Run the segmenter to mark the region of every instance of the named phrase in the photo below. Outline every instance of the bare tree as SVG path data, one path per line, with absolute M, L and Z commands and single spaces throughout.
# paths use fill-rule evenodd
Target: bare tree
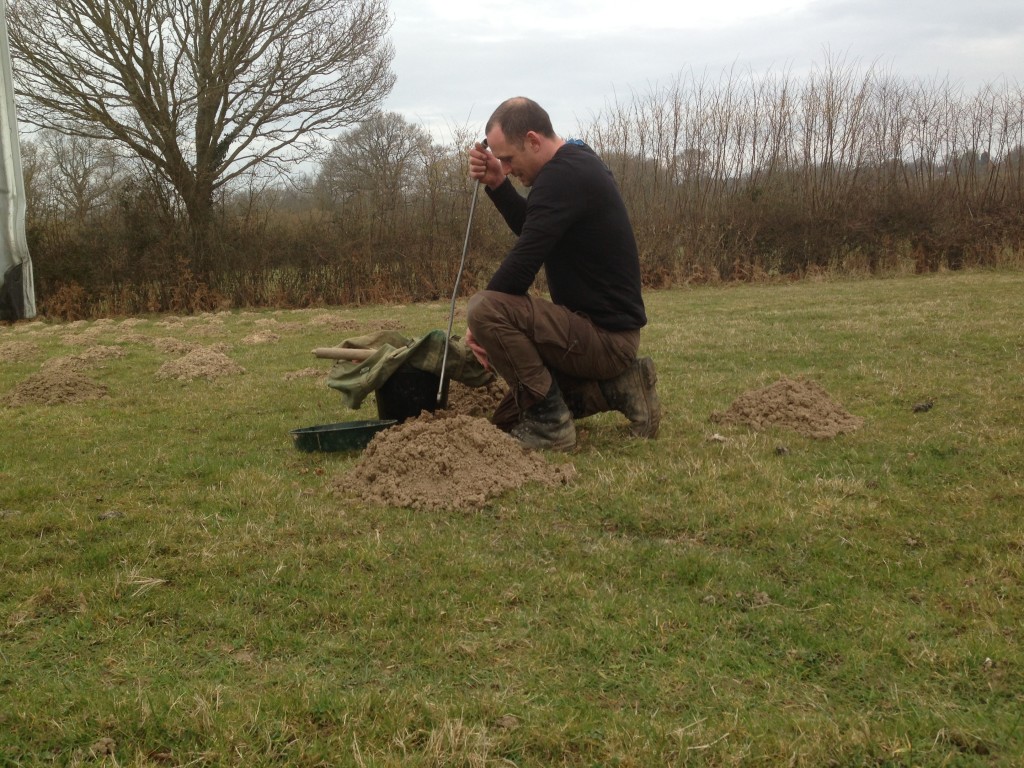
M 44 172 L 57 208 L 66 216 L 80 223 L 85 221 L 87 216 L 109 199 L 117 181 L 125 172 L 124 164 L 112 150 L 110 143 L 76 136 L 69 136 L 50 131 L 45 133 L 42 138 L 48 162 Z
M 23 136 L 20 142 L 20 149 L 22 169 L 26 198 L 26 219 L 29 225 L 46 217 L 52 210 L 51 198 L 52 194 L 47 182 L 45 170 L 47 166 L 46 152 L 39 142 L 28 139 Z
M 391 112 L 379 112 L 363 123 L 335 138 L 318 175 L 318 186 L 321 196 L 332 203 L 364 204 L 363 208 L 375 219 L 379 228 L 393 225 L 393 217 L 414 186 L 418 184 L 425 170 L 432 140 L 425 130 L 406 121 L 401 115 Z
M 392 23 L 385 0 L 30 0 L 11 1 L 10 32 L 22 118 L 32 124 L 71 135 L 117 142 L 139 157 L 172 186 L 184 205 L 200 259 L 204 253 L 216 190 L 260 165 L 276 165 L 307 157 L 317 136 L 361 121 L 374 112 L 393 85 L 393 49 L 386 37 Z

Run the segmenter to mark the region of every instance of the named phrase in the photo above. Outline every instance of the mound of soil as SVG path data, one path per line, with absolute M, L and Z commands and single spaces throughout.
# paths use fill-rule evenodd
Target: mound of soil
M 107 387 L 94 381 L 79 371 L 72 368 L 55 367 L 26 377 L 5 398 L 8 405 L 12 406 L 35 405 L 50 405 L 87 402 L 107 396 Z
M 152 343 L 153 348 L 160 352 L 168 354 L 177 354 L 181 355 L 186 354 L 198 348 L 196 344 L 187 342 L 171 337 L 155 338 Z
M 447 410 L 456 414 L 477 417 L 490 418 L 507 392 L 507 386 L 500 378 L 483 387 L 473 388 L 456 381 L 450 382 Z
M 92 327 L 75 334 L 66 334 L 61 337 L 61 343 L 67 346 L 71 346 L 90 345 L 95 344 L 98 339 L 103 333 L 103 329 L 98 327 Z
M 576 474 L 572 464 L 552 465 L 540 454 L 525 450 L 514 438 L 498 429 L 485 419 L 444 412 L 437 415 L 425 414 L 379 433 L 373 438 L 355 467 L 335 482 L 337 493 L 355 493 L 366 502 L 423 510 L 451 510 L 479 508 L 498 495 L 533 481 L 553 486 L 570 483 Z
M 69 356 L 61 356 L 50 358 L 43 362 L 40 367 L 40 372 L 53 373 L 60 373 L 67 374 L 74 371 L 81 372 L 87 370 L 90 366 L 87 362 L 74 355 Z
M 27 341 L 12 341 L 0 344 L 0 360 L 11 362 L 21 362 L 31 359 L 41 352 L 38 345 L 33 342 Z
M 142 333 L 129 330 L 119 333 L 114 339 L 117 344 L 147 345 L 151 344 L 151 338 Z
M 710 420 L 723 424 L 741 424 L 759 430 L 773 426 L 791 429 L 806 437 L 826 439 L 857 430 L 863 425 L 864 420 L 847 412 L 843 407 L 833 401 L 826 391 L 816 382 L 799 377 L 795 379 L 784 378 L 765 388 L 748 392 L 736 399 L 724 413 L 713 413 Z
M 254 332 L 242 339 L 242 344 L 255 345 L 275 343 L 279 341 L 281 337 L 277 334 L 268 330 L 260 330 Z
M 198 348 L 189 352 L 179 359 L 165 363 L 157 370 L 156 379 L 175 379 L 185 381 L 190 381 L 197 378 L 211 379 L 245 373 L 245 369 L 222 352 L 211 348 Z
M 80 372 L 103 363 L 108 360 L 124 357 L 125 353 L 123 349 L 113 346 L 97 345 L 73 355 L 50 358 L 41 365 L 40 370 L 44 372 L 59 372 L 65 375 L 73 371 Z

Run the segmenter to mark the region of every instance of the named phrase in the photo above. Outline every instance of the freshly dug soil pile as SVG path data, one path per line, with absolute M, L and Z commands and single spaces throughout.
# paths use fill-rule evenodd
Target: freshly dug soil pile
M 245 369 L 236 363 L 224 353 L 210 348 L 198 348 L 189 352 L 179 359 L 165 363 L 156 373 L 156 379 L 166 379 L 170 378 L 185 381 L 190 381 L 197 378 L 211 379 L 245 373 Z
M 455 414 L 442 413 L 437 415 L 425 414 L 379 433 L 372 439 L 355 468 L 334 482 L 337 493 L 355 493 L 366 502 L 423 510 L 451 510 L 479 508 L 502 493 L 533 481 L 553 486 L 570 483 L 576 475 L 573 465 L 552 465 L 540 454 L 527 451 L 512 437 L 496 428 L 485 419 Z
M 103 333 L 103 329 L 98 327 L 92 327 L 75 334 L 66 334 L 61 337 L 61 343 L 68 346 L 93 345 Z
M 328 328 L 334 330 L 354 330 L 358 328 L 358 323 L 354 320 L 348 318 L 344 318 L 328 314 L 323 314 L 312 317 L 309 321 L 310 325 Z
M 142 333 L 130 330 L 119 332 L 114 341 L 119 344 L 146 345 L 152 344 L 150 337 Z
M 9 362 L 21 362 L 31 359 L 41 352 L 38 345 L 33 342 L 23 341 L 12 341 L 0 344 L 0 361 Z
M 712 413 L 711 420 L 723 424 L 744 424 L 758 431 L 773 426 L 791 429 L 806 437 L 826 439 L 857 430 L 864 424 L 862 417 L 853 416 L 832 400 L 825 390 L 817 383 L 800 377 L 794 379 L 784 378 L 765 388 L 748 392 L 736 399 L 725 413 Z
M 89 363 L 75 355 L 69 356 L 61 356 L 50 358 L 43 362 L 40 368 L 40 372 L 53 373 L 61 372 L 66 375 L 70 372 L 82 372 L 86 370 L 90 367 Z
M 57 367 L 30 375 L 20 382 L 5 398 L 8 405 L 12 406 L 35 405 L 50 405 L 87 402 L 107 396 L 107 387 L 94 381 L 79 371 L 72 368 Z
M 449 386 L 448 404 L 446 410 L 455 414 L 477 417 L 490 418 L 505 395 L 507 387 L 503 381 L 498 379 L 483 387 L 473 388 L 458 382 L 452 381 Z
M 156 338 L 150 342 L 151 346 L 158 351 L 167 354 L 184 355 L 197 350 L 203 350 L 220 352 L 226 354 L 230 351 L 231 345 L 225 342 L 220 342 L 205 346 L 199 343 L 183 341 L 172 337 Z
M 279 341 L 281 337 L 277 334 L 268 330 L 260 330 L 254 332 L 242 339 L 242 344 L 253 345 L 257 345 L 275 343 Z
M 186 354 L 198 348 L 196 344 L 186 342 L 172 337 L 156 338 L 152 342 L 153 348 L 160 352 L 168 354 L 177 354 L 181 355 Z
M 125 351 L 119 347 L 96 345 L 74 355 L 50 358 L 43 363 L 40 370 L 46 372 L 62 372 L 66 375 L 72 371 L 82 371 L 100 364 L 105 361 L 124 357 Z
M 108 360 L 121 358 L 125 356 L 125 352 L 121 347 L 106 345 L 97 345 L 86 349 L 79 353 L 76 353 L 73 357 L 87 363 L 96 363 Z

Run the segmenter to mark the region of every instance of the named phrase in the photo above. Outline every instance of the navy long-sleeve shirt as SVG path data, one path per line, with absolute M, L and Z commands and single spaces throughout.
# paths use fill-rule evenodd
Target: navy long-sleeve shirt
M 527 197 L 522 197 L 509 180 L 487 193 L 518 239 L 486 287 L 491 290 L 524 296 L 543 265 L 552 301 L 589 317 L 599 327 L 612 331 L 638 330 L 648 322 L 641 293 L 641 276 L 636 242 L 623 200 L 610 170 L 590 147 L 580 143 L 565 143 L 540 170 Z

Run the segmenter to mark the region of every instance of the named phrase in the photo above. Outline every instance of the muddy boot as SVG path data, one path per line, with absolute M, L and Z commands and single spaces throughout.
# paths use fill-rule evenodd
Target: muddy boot
M 652 438 L 656 437 L 660 425 L 661 413 L 660 401 L 656 390 L 657 376 L 653 360 L 649 356 L 635 360 L 626 371 L 614 378 L 600 382 L 600 388 L 611 408 L 625 415 L 630 420 L 630 431 L 634 436 Z
M 595 414 L 615 410 L 609 407 L 597 381 L 593 380 L 569 380 L 562 376 L 558 376 L 558 383 L 565 402 L 575 421 Z
M 518 424 L 521 419 L 521 414 L 514 389 L 510 388 L 505 395 L 496 408 L 491 418 L 491 423 L 504 432 L 508 433 Z
M 521 442 L 526 447 L 537 450 L 569 451 L 576 445 L 576 431 L 572 415 L 563 398 L 556 382 L 553 380 L 550 390 L 544 399 L 523 411 L 521 420 L 511 431 L 511 435 Z

